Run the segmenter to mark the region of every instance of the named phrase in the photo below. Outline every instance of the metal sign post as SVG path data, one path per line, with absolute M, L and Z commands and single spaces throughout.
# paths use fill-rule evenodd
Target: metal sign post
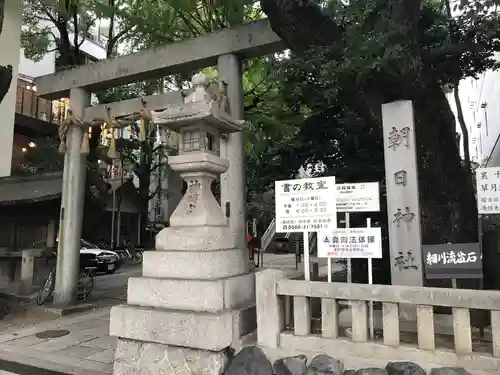
M 333 259 L 329 258 L 327 260 L 327 270 L 328 274 L 327 277 L 328 283 L 331 283 L 332 281 L 332 260 Z
M 347 281 L 348 283 L 352 283 L 352 263 L 351 258 L 348 258 L 347 261 Z M 345 228 L 348 229 L 350 228 L 350 216 L 349 212 L 346 212 L 345 215 Z
M 349 214 L 346 213 L 346 228 L 338 228 L 333 231 L 323 231 L 319 234 L 318 241 L 318 257 L 325 258 L 329 261 L 333 258 L 347 259 L 348 263 L 348 282 L 352 282 L 352 273 L 351 262 L 352 258 L 368 260 L 368 281 L 371 286 L 373 283 L 373 269 L 372 258 L 382 259 L 382 232 L 380 227 L 371 227 L 371 218 L 366 218 L 366 228 L 349 228 Z M 374 338 L 374 312 L 373 301 L 369 301 L 369 324 L 371 337 Z
M 305 281 L 310 281 L 310 268 L 309 239 L 309 233 L 307 232 L 303 232 L 304 255 L 304 267 Z
M 374 331 L 374 316 L 373 301 L 369 301 L 369 322 L 370 336 L 372 340 L 375 338 Z M 368 258 L 368 281 L 369 285 L 373 285 L 373 273 L 372 266 L 373 268 L 372 261 L 372 257 Z M 367 218 L 366 221 L 366 226 L 367 228 L 371 228 L 371 218 Z
M 337 212 L 345 212 L 345 228 L 350 229 L 350 212 L 376 212 L 380 211 L 380 203 L 379 182 L 363 182 L 361 183 L 342 183 L 336 185 L 337 201 Z M 347 266 L 347 282 L 352 284 L 352 262 L 350 258 L 346 258 Z M 328 260 L 328 282 L 331 282 L 331 276 L 332 262 L 330 258 Z

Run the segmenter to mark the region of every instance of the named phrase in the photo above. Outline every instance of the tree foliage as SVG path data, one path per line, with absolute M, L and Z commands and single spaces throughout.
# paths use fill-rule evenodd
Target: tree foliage
M 85 63 L 81 48 L 86 39 L 92 38 L 92 28 L 97 27 L 100 20 L 106 20 L 109 24 L 108 31 L 102 42 L 106 50 L 106 56 L 110 57 L 116 54 L 117 46 L 135 29 L 131 22 L 125 22 L 134 16 L 128 11 L 127 0 L 88 0 L 84 1 L 76 0 L 26 0 L 24 4 L 22 25 L 21 44 L 24 50 L 25 56 L 35 61 L 41 60 L 47 53 L 57 51 L 59 56 L 58 64 L 60 68 L 69 68 Z
M 379 0 L 340 2 L 332 1 L 322 8 L 310 2 L 302 2 L 291 0 L 262 0 L 261 4 L 275 30 L 292 50 L 292 57 L 283 69 L 284 79 L 288 83 L 289 103 L 298 107 L 307 107 L 311 112 L 306 122 L 317 116 L 334 128 L 339 123 L 328 108 L 338 108 L 335 114 L 344 113 L 363 121 L 367 133 L 373 135 L 372 146 L 379 145 L 377 154 L 381 156 L 381 105 L 386 102 L 403 99 L 413 100 L 415 110 L 424 243 L 441 243 L 446 240 L 459 242 L 474 240 L 477 232 L 474 192 L 470 174 L 462 165 L 455 140 L 454 118 L 441 87 L 465 77 L 474 77 L 487 69 L 498 67 L 493 55 L 498 48 L 498 20 L 493 17 L 468 17 L 463 15 L 453 20 L 449 18 L 438 4 L 418 1 L 385 1 Z M 359 142 L 360 136 L 353 137 L 356 121 L 346 129 L 346 137 L 337 138 L 338 144 Z M 341 157 L 349 161 L 346 165 L 352 166 L 348 150 L 343 149 Z M 365 152 L 364 146 L 350 150 L 357 156 Z M 317 27 L 306 29 L 306 23 Z

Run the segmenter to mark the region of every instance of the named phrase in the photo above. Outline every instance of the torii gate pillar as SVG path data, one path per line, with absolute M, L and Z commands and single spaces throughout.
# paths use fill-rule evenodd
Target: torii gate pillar
M 66 307 L 75 303 L 77 295 L 82 227 L 84 202 L 85 196 L 86 164 L 87 156 L 80 151 L 84 130 L 78 126 L 72 125 L 68 127 L 67 137 L 65 141 L 67 149 L 65 153 L 63 175 L 63 182 L 60 215 L 59 237 L 54 299 L 54 306 Z M 90 105 L 90 93 L 80 88 L 75 88 L 70 90 L 70 107 L 74 115 L 82 118 L 84 109 Z
M 227 140 L 221 140 L 221 156 L 230 161 L 229 170 L 221 176 L 221 205 L 225 213 L 229 218 L 230 229 L 233 234 L 236 248 L 246 248 L 246 209 L 245 166 L 244 143 L 244 132 L 236 132 L 228 135 Z M 242 68 L 242 64 L 240 58 L 234 54 L 225 54 L 218 57 L 218 80 L 228 83 L 228 97 L 231 115 L 236 119 L 243 120 L 244 114 L 244 98 Z M 229 207 L 229 216 L 226 212 Z

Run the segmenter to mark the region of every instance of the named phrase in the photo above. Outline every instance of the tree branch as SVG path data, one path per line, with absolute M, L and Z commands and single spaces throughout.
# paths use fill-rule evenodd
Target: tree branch
M 153 198 L 161 192 L 161 184 L 158 184 L 156 188 L 152 193 L 148 195 L 148 201 Z
M 112 47 L 110 48 L 114 48 L 115 45 L 119 40 L 121 38 L 128 33 L 132 31 L 135 26 L 136 25 L 130 25 L 122 30 L 118 33 L 112 38 L 111 37 L 110 42 L 107 43 Z

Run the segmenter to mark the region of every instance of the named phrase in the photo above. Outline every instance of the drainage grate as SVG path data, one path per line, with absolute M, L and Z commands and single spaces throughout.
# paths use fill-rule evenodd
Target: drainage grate
M 48 331 L 43 331 L 36 334 L 36 337 L 42 339 L 48 339 L 61 337 L 69 334 L 71 332 L 68 330 L 46 330 Z

